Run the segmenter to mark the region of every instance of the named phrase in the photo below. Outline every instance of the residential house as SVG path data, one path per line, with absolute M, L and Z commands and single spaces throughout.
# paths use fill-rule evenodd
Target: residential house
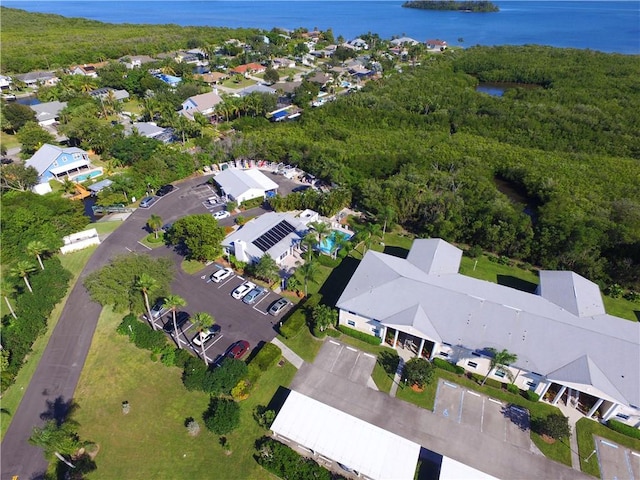
M 316 84 L 322 89 L 326 87 L 334 81 L 332 76 L 317 70 L 314 74 L 306 78 L 308 81 Z
M 92 90 L 89 94 L 91 97 L 102 100 L 107 100 L 111 95 L 115 101 L 124 101 L 130 99 L 130 94 L 125 90 L 117 90 L 107 87 Z
M 221 244 L 226 253 L 234 255 L 238 260 L 249 263 L 256 263 L 263 255 L 268 254 L 275 260 L 278 265 L 282 265 L 288 257 L 299 251 L 300 242 L 308 229 L 305 224 L 289 213 L 283 213 L 269 212 L 252 219 L 240 228 L 226 237 Z
M 69 67 L 69 73 L 73 75 L 81 75 L 90 77 L 97 78 L 98 76 L 97 70 L 107 65 L 107 62 L 101 62 L 97 63 L 79 65 L 76 65 Z
M 162 73 L 155 73 L 154 76 L 165 83 L 174 88 L 177 87 L 182 80 L 180 77 Z
M 2 75 L 0 75 L 0 90 L 7 90 L 11 89 L 12 82 L 12 78 L 8 76 Z
M 356 38 L 346 43 L 348 45 L 354 48 L 352 49 L 359 50 L 368 50 L 369 46 L 367 42 L 361 38 Z
M 101 169 L 94 169 L 91 164 L 88 153 L 81 149 L 75 147 L 63 148 L 49 144 L 45 144 L 24 164 L 28 167 L 33 167 L 38 171 L 39 179 L 39 183 L 45 183 L 52 179 L 60 180 L 67 176 L 72 177 L 76 177 L 80 175 L 87 175 L 86 178 L 98 176 L 103 173 Z
M 249 95 L 252 93 L 269 94 L 271 95 L 276 94 L 277 90 L 273 88 L 266 85 L 259 84 L 255 84 L 247 87 L 238 91 L 237 96 L 244 97 Z
M 58 75 L 53 71 L 35 71 L 24 74 L 17 75 L 14 77 L 27 85 L 25 86 L 36 88 L 41 85 L 48 86 L 54 86 L 58 83 L 59 79 Z
M 200 59 L 204 57 L 203 53 L 201 58 L 197 53 L 181 52 L 177 52 L 174 60 L 178 63 L 195 64 L 199 64 Z
M 272 69 L 287 68 L 294 68 L 296 64 L 294 60 L 286 58 L 276 58 L 272 60 Z
M 245 201 L 256 198 L 267 198 L 275 195 L 277 191 L 278 185 L 257 169 L 243 170 L 230 168 L 219 173 L 214 177 L 214 181 L 218 184 L 224 195 L 231 200 L 241 204 Z
M 210 86 L 213 86 L 221 83 L 225 80 L 229 78 L 228 74 L 219 72 L 210 72 L 203 74 L 198 74 L 194 75 L 194 78 L 198 79 L 206 83 Z
M 67 106 L 67 102 L 52 101 L 28 106 L 36 113 L 36 120 L 40 126 L 47 126 L 58 122 L 60 112 Z
M 447 47 L 447 42 L 439 39 L 430 39 L 425 41 L 426 46 L 428 50 L 444 51 Z
M 204 94 L 197 95 L 190 97 L 182 103 L 182 110 L 178 112 L 190 120 L 194 120 L 194 114 L 199 113 L 207 117 L 213 116 L 215 109 L 215 107 L 223 101 L 216 91 L 212 91 Z
M 149 56 L 143 55 L 137 55 L 135 56 L 128 56 L 122 57 L 118 60 L 125 65 L 127 69 L 139 68 L 146 63 L 154 62 L 154 59 Z
M 125 127 L 125 135 L 131 135 L 135 131 L 140 135 L 149 138 L 155 139 L 163 142 L 164 143 L 169 143 L 173 141 L 174 135 L 173 129 L 161 127 L 152 122 L 134 122 L 134 123 Z
M 245 76 L 262 73 L 266 72 L 266 67 L 258 63 L 251 63 L 247 64 L 240 65 L 230 70 L 231 74 L 239 74 Z
M 404 37 L 397 38 L 390 41 L 390 44 L 397 47 L 400 46 L 413 46 L 419 44 L 420 42 L 414 39 L 409 37 L 403 36 Z
M 413 244 L 406 259 L 370 250 L 366 254 L 337 302 L 340 324 L 377 336 L 394 348 L 406 348 L 412 353 L 429 359 L 441 358 L 475 373 L 499 380 L 513 377 L 513 383 L 521 389 L 533 391 L 554 405 L 560 402 L 576 409 L 586 416 L 607 420 L 612 418 L 636 427 L 640 424 L 640 324 L 606 314 L 598 286 L 577 274 L 566 271 L 541 271 L 537 294 L 528 293 L 509 287 L 458 274 L 462 250 L 440 239 L 417 239 Z M 490 369 L 492 353 L 490 349 L 506 349 L 517 356 L 517 360 L 507 368 Z

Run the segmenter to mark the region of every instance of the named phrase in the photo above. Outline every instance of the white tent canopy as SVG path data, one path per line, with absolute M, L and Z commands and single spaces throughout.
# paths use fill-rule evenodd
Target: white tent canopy
M 420 452 L 420 445 L 336 409 L 292 390 L 270 429 L 281 436 L 372 479 L 413 480 Z

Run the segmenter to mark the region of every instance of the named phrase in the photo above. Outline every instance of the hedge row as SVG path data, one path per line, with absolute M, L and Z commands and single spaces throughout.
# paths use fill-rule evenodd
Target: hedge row
M 462 375 L 466 372 L 463 367 L 453 364 L 445 360 L 438 358 L 434 358 L 432 362 L 436 367 L 441 369 L 461 375 Z
M 277 346 L 271 343 L 266 343 L 255 356 L 248 365 L 248 378 L 251 384 L 255 383 L 261 375 L 261 373 L 266 371 L 277 363 L 280 359 L 282 355 L 281 349 Z
M 347 327 L 343 325 L 339 325 L 338 330 L 344 334 L 360 340 L 372 345 L 380 345 L 382 340 L 381 338 Z
M 261 466 L 278 477 L 285 479 L 303 479 L 326 480 L 332 480 L 333 477 L 330 471 L 319 465 L 313 460 L 300 455 L 286 445 L 267 437 L 265 437 L 256 443 L 257 449 L 256 460 Z
M 318 294 L 313 294 L 306 297 L 306 299 L 298 305 L 296 309 L 289 317 L 279 329 L 280 334 L 286 338 L 294 338 L 307 323 L 307 316 L 311 315 L 311 312 L 314 307 L 319 304 L 323 296 Z
M 607 426 L 611 429 L 626 436 L 628 436 L 636 439 L 640 439 L 640 430 L 632 426 L 627 425 L 617 420 L 612 419 L 607 421 Z
M 156 354 L 161 352 L 168 345 L 166 336 L 162 330 L 154 330 L 146 323 L 141 322 L 135 315 L 131 313 L 124 317 L 117 329 L 117 333 L 127 335 L 132 342 L 139 348 L 149 350 Z
M 321 254 L 317 257 L 319 264 L 331 268 L 335 268 L 339 266 L 342 260 L 342 258 L 333 259 L 333 258 L 327 255 Z

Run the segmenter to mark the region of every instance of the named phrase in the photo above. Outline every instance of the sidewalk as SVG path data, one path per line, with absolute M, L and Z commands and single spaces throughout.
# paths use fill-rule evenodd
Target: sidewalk
M 391 397 L 395 397 L 399 385 L 401 381 L 401 376 L 403 368 L 405 363 L 403 358 L 401 357 L 400 357 L 398 365 L 393 381 L 389 394 Z
M 284 357 L 298 369 L 302 367 L 305 361 L 300 357 L 287 346 L 277 338 L 273 338 L 271 342 L 272 343 L 280 348 Z

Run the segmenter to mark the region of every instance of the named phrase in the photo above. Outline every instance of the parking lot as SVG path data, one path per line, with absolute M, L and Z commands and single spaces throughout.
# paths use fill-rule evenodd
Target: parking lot
M 375 355 L 360 351 L 352 347 L 340 343 L 333 340 L 330 340 L 325 342 L 315 360 L 314 361 L 314 366 L 337 375 L 364 386 L 366 386 L 375 365 L 376 359 Z
M 601 473 L 602 479 L 632 480 L 640 478 L 640 452 L 635 452 L 623 446 L 617 444 L 609 440 L 594 436 L 597 458 L 600 464 Z M 589 461 L 593 461 L 592 457 Z
M 219 283 L 212 282 L 208 277 L 221 267 L 213 263 L 197 275 L 188 275 L 180 272 L 171 291 L 187 300 L 187 306 L 180 310 L 187 312 L 191 315 L 197 312 L 209 312 L 221 328 L 220 334 L 205 343 L 204 350 L 207 363 L 212 363 L 234 343 L 240 340 L 249 341 L 251 351 L 261 343 L 270 341 L 276 334 L 275 327 L 278 321 L 286 315 L 290 305 L 276 317 L 268 313 L 269 306 L 282 297 L 267 289 L 253 304 L 246 304 L 240 299 L 233 298 L 230 293 L 246 280 L 242 277 L 236 274 Z M 179 342 L 180 346 L 194 351 L 197 356 L 202 357 L 202 347 L 193 344 L 193 338 L 198 334 L 189 320 L 178 329 L 179 334 L 177 340 L 174 333 L 172 316 L 169 311 L 154 321 L 157 328 L 161 328 L 168 323 L 168 329 L 174 342 Z
M 434 413 L 457 423 L 470 426 L 496 439 L 507 442 L 519 447 L 527 449 L 530 447 L 529 422 L 529 415 L 527 410 L 520 407 L 505 404 L 495 399 L 484 396 L 460 386 L 441 379 L 438 384 Z

